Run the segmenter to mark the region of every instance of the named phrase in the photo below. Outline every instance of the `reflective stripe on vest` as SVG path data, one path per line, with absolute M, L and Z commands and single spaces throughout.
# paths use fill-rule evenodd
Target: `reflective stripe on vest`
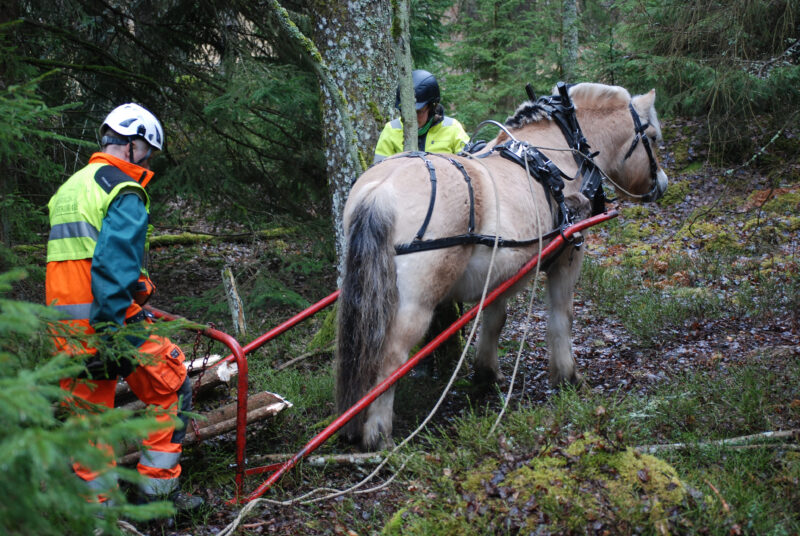
M 68 318 L 78 320 L 87 320 L 89 319 L 92 303 L 82 303 L 78 304 L 56 305 L 52 307 L 65 314 Z
M 154 468 L 167 469 L 171 469 L 178 465 L 181 456 L 181 452 L 162 452 L 151 450 L 144 450 L 141 455 L 139 462 L 140 465 Z
M 95 241 L 96 241 L 99 235 L 99 231 L 93 226 L 86 222 L 73 222 L 67 223 L 57 224 L 50 229 L 49 240 L 68 238 L 81 238 L 88 237 Z

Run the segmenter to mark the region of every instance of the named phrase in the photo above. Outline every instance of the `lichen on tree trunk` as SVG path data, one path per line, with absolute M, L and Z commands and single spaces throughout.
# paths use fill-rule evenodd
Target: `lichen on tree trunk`
M 391 110 L 396 82 L 396 67 L 391 37 L 391 1 L 354 0 L 344 3 L 321 1 L 312 1 L 313 23 L 313 39 L 322 60 L 326 64 L 335 88 L 324 84 L 321 89 L 325 153 L 329 187 L 332 201 L 332 208 L 340 277 L 342 272 L 345 238 L 342 219 L 344 206 L 352 183 L 371 162 L 379 133 Z M 354 162 L 349 153 L 353 148 L 344 135 L 344 125 L 348 120 L 352 124 L 359 163 Z M 345 110 L 341 110 L 337 102 L 337 91 L 343 96 Z

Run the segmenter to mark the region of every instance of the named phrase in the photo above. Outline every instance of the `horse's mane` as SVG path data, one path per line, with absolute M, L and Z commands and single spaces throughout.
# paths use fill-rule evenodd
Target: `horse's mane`
M 576 108 L 590 109 L 597 109 L 614 108 L 627 105 L 631 99 L 631 95 L 625 88 L 618 86 L 613 86 L 595 83 L 581 83 L 570 87 L 569 94 Z M 528 124 L 535 123 L 543 119 L 549 118 L 549 114 L 546 108 L 533 101 L 526 101 L 518 107 L 514 114 L 506 119 L 505 125 L 510 128 L 520 128 Z M 557 95 L 557 91 L 555 87 L 552 94 Z

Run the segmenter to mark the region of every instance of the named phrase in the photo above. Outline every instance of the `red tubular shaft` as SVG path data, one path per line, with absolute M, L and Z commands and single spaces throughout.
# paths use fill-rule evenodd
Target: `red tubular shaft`
M 235 357 L 238 369 L 237 397 L 236 454 L 236 500 L 238 501 L 243 491 L 245 468 L 244 462 L 246 446 L 246 430 L 248 387 L 248 367 L 244 351 L 236 339 L 225 333 L 212 328 L 205 328 L 201 332 L 206 336 L 225 344 L 232 352 Z M 156 318 L 161 318 L 172 321 L 179 319 L 180 317 L 152 307 L 147 306 L 148 310 L 153 313 Z
M 249 343 L 242 348 L 245 355 L 259 348 L 264 344 L 307 318 L 313 315 L 335 302 L 339 298 L 340 290 L 338 290 L 321 300 L 262 335 Z M 234 355 L 230 354 L 223 359 L 215 363 L 213 366 L 218 366 L 224 362 L 228 362 L 234 359 Z
M 472 308 L 449 327 L 431 341 L 387 378 L 370 391 L 352 407 L 347 410 L 310 441 L 289 460 L 283 463 L 270 477 L 248 496 L 243 500 L 248 503 L 264 494 L 282 475 L 295 466 L 297 462 L 311 453 L 346 423 L 370 404 L 437 347 L 478 314 L 480 304 Z M 577 232 L 617 216 L 617 210 L 612 210 L 579 222 L 565 229 L 561 235 L 557 236 L 535 257 L 526 263 L 517 273 L 490 292 L 484 301 L 483 306 L 487 306 L 521 279 L 541 261 L 553 253 L 564 243 L 564 239 Z

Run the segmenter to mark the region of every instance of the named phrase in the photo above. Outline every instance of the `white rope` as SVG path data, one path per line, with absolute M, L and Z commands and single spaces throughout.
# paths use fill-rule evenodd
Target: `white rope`
M 642 199 L 648 196 L 649 192 L 646 194 L 635 194 L 629 191 L 620 185 L 615 181 L 595 162 L 595 164 L 600 171 L 604 179 L 613 185 L 615 189 L 634 199 Z M 573 154 L 577 154 L 589 159 L 589 155 L 586 154 L 575 148 L 557 148 L 537 146 L 531 146 L 533 149 L 562 152 L 570 152 Z M 527 168 L 527 161 L 526 163 L 526 170 Z
M 516 376 L 524 346 L 527 339 L 532 315 L 534 299 L 540 272 L 540 263 L 537 263 L 530 289 L 531 292 L 524 324 L 524 328 L 523 333 L 515 360 L 513 371 L 511 376 L 507 393 L 501 409 L 487 436 L 488 437 L 492 436 L 503 417 L 506 411 L 512 395 Z M 528 161 L 526 157 L 525 162 L 525 167 L 532 203 L 537 209 L 535 212 L 537 229 L 541 229 L 540 211 L 535 201 L 535 195 L 533 187 L 533 179 L 528 166 Z M 539 235 L 539 253 L 541 253 L 543 246 L 542 232 L 540 230 Z
M 496 232 L 492 252 L 477 313 L 470 332 L 454 371 L 436 403 L 421 424 L 389 452 L 381 463 L 368 475 L 359 482 L 344 490 L 337 490 L 329 488 L 316 488 L 303 495 L 284 501 L 258 498 L 250 502 L 242 509 L 234 520 L 220 532 L 219 536 L 230 536 L 248 513 L 261 503 L 284 506 L 295 504 L 310 504 L 331 499 L 350 493 L 369 493 L 385 487 L 395 479 L 406 465 L 407 458 L 388 480 L 376 487 L 358 491 L 356 490 L 374 478 L 396 453 L 413 439 L 427 424 L 438 410 L 456 379 L 464 362 L 472 340 L 475 335 L 484 306 L 489 287 L 498 249 L 499 232 Z M 483 167 L 490 179 L 494 193 L 496 217 L 495 228 L 499 231 L 499 222 L 500 208 L 495 179 L 491 173 L 482 162 L 469 156 L 469 158 Z M 332 492 L 327 495 L 311 499 L 308 498 L 320 492 Z

